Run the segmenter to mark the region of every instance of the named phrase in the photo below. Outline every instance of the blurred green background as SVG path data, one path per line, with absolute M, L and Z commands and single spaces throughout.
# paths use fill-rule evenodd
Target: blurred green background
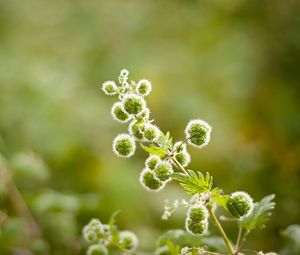
M 185 125 L 192 118 L 206 119 L 214 127 L 211 143 L 203 150 L 190 150 L 192 157 L 191 168 L 210 172 L 215 177 L 215 183 L 229 193 L 238 190 L 246 190 L 257 200 L 270 193 L 275 193 L 277 205 L 268 227 L 249 236 L 247 247 L 258 250 L 279 250 L 283 243 L 279 231 L 300 221 L 300 8 L 299 1 L 233 0 L 138 1 L 30 0 L 25 1 L 1 0 L 0 7 L 0 152 L 5 157 L 14 180 L 40 227 L 45 240 L 29 240 L 24 231 L 24 219 L 18 217 L 6 194 L 3 178 L 0 187 L 0 207 L 1 213 L 0 254 L 29 254 L 25 250 L 31 250 L 37 255 L 39 250 L 47 249 L 52 254 L 82 254 L 81 228 L 94 216 L 105 222 L 116 209 L 122 210 L 117 220 L 120 228 L 135 231 L 139 237 L 141 250 L 153 250 L 156 238 L 167 229 L 184 227 L 184 210 L 176 212 L 167 222 L 161 220 L 164 199 L 184 198 L 185 195 L 177 185 L 170 185 L 160 193 L 147 193 L 137 181 L 147 154 L 140 150 L 135 157 L 128 160 L 118 159 L 111 151 L 111 140 L 127 127 L 111 120 L 110 108 L 114 100 L 103 95 L 100 90 L 102 81 L 116 79 L 121 68 L 127 68 L 133 81 L 145 78 L 152 81 L 154 91 L 148 99 L 148 104 L 157 123 L 164 132 L 170 130 L 175 140 L 183 139 Z M 224 225 L 234 239 L 236 234 L 232 227 Z

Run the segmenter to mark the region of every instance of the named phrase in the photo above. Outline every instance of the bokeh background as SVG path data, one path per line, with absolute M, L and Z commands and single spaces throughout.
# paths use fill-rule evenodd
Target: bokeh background
M 149 193 L 140 186 L 138 178 L 147 154 L 140 150 L 135 157 L 128 160 L 118 159 L 111 151 L 111 141 L 120 132 L 124 132 L 126 126 L 113 121 L 109 111 L 115 99 L 104 96 L 100 91 L 102 81 L 116 79 L 121 68 L 128 68 L 132 80 L 146 78 L 152 81 L 154 91 L 147 100 L 153 116 L 162 130 L 171 132 L 175 140 L 181 140 L 186 123 L 193 118 L 206 119 L 214 127 L 211 143 L 203 150 L 191 149 L 192 159 L 191 168 L 210 172 L 215 177 L 215 183 L 227 192 L 246 190 L 257 200 L 268 194 L 275 193 L 277 205 L 272 218 L 266 228 L 250 235 L 246 246 L 253 249 L 279 251 L 284 244 L 279 232 L 290 225 L 300 223 L 300 8 L 299 1 L 235 0 L 133 1 L 35 0 L 1 0 L 0 8 L 0 150 L 9 171 L 41 230 L 43 239 L 30 239 L 26 234 L 24 219 L 19 217 L 7 194 L 3 177 L 0 181 L 0 254 L 36 254 L 46 248 L 52 254 L 84 254 L 84 244 L 81 239 L 81 228 L 92 218 L 99 218 L 105 223 L 115 210 L 122 210 L 117 219 L 120 228 L 135 231 L 139 237 L 141 250 L 152 251 L 158 236 L 168 229 L 183 228 L 185 212 L 180 210 L 167 221 L 160 220 L 165 199 L 185 198 L 185 195 L 177 185 L 170 185 L 160 193 Z M 233 239 L 236 230 L 224 224 Z

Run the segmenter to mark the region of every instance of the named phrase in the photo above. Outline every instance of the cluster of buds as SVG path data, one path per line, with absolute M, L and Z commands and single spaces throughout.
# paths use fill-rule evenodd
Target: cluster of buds
M 136 236 L 133 232 L 127 231 L 118 231 L 116 226 L 108 224 L 104 224 L 99 221 L 101 220 L 96 219 L 92 219 L 83 229 L 83 236 L 85 240 L 89 245 L 87 252 L 87 255 L 108 255 L 109 251 L 108 246 L 117 246 L 120 250 L 130 252 L 135 251 L 138 245 L 138 240 Z
M 250 195 L 245 192 L 238 191 L 231 194 L 227 202 L 226 206 L 228 210 L 234 217 L 239 218 L 247 217 L 251 212 L 253 208 L 253 200 Z

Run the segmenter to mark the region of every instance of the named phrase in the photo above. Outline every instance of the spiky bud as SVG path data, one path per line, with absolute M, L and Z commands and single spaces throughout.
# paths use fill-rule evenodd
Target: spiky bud
M 154 170 L 155 168 L 158 164 L 159 162 L 160 164 L 161 160 L 158 156 L 152 155 L 148 157 L 145 162 L 145 166 L 151 170 Z
M 212 130 L 211 126 L 206 122 L 202 120 L 198 119 L 196 120 L 191 120 L 188 124 L 185 130 L 186 137 L 188 140 L 189 144 L 193 145 L 199 148 L 201 148 L 205 146 L 209 143 L 210 139 L 211 130 Z
M 111 113 L 114 119 L 120 122 L 126 122 L 130 120 L 130 117 L 126 111 L 124 110 L 123 105 L 121 102 L 116 102 L 112 107 Z
M 103 225 L 98 219 L 92 219 L 83 229 L 83 236 L 86 241 L 90 243 L 94 243 L 98 241 L 102 238 L 104 232 Z
M 129 231 L 121 231 L 119 234 L 119 244 L 122 249 L 125 249 L 129 251 L 133 251 L 137 249 L 138 244 L 138 240 L 136 236 L 133 232 Z
M 179 141 L 175 143 L 173 147 L 173 149 L 174 153 L 178 153 L 181 152 L 186 151 L 186 144 L 181 141 Z
M 136 116 L 138 117 L 136 118 L 147 120 L 150 118 L 150 112 L 149 108 L 145 107 L 144 111 Z
M 186 230 L 192 234 L 197 235 L 201 235 L 205 233 L 208 227 L 208 212 L 205 206 L 201 205 L 195 205 L 191 207 L 190 207 L 188 211 L 186 220 L 185 224 Z
M 142 79 L 144 80 L 140 80 L 137 84 L 136 87 L 136 91 L 139 95 L 144 96 L 148 96 L 150 93 L 152 89 L 152 86 L 150 81 L 148 80 Z
M 137 115 L 141 113 L 145 110 L 146 106 L 146 104 L 143 98 L 140 96 L 133 94 L 128 94 L 124 96 L 123 101 L 124 110 L 129 114 Z
M 161 162 L 155 167 L 154 172 L 156 177 L 161 181 L 168 181 L 170 179 L 170 175 L 173 171 L 172 166 L 169 162 L 165 161 L 164 161 L 162 162 Z
M 113 144 L 113 150 L 115 153 L 117 155 L 121 157 L 131 157 L 135 152 L 136 147 L 135 142 L 135 140 L 130 135 L 126 134 L 120 134 L 114 139 Z
M 105 94 L 110 96 L 115 95 L 117 94 L 117 90 L 118 88 L 114 81 L 107 81 L 102 84 L 102 89 Z
M 176 153 L 175 156 L 176 160 L 184 167 L 185 167 L 189 164 L 191 160 L 190 159 L 190 154 L 186 151 L 182 151 L 184 152 Z
M 146 124 L 144 130 L 144 137 L 146 140 L 151 142 L 152 141 L 156 140 L 159 135 L 160 131 L 158 127 L 152 124 Z
M 226 206 L 229 212 L 235 217 L 240 218 L 246 216 L 250 213 L 253 208 L 253 199 L 245 192 L 236 192 L 232 193 L 226 204 Z
M 144 131 L 145 123 L 143 121 L 139 121 L 135 120 L 129 124 L 128 131 L 135 139 L 139 140 L 143 140 L 144 138 Z
M 152 191 L 159 191 L 164 187 L 164 183 L 159 180 L 152 171 L 146 168 L 141 172 L 140 178 L 141 179 L 139 179 L 141 183 L 147 190 Z
M 87 255 L 109 255 L 108 250 L 104 245 L 100 244 L 94 244 L 89 247 L 87 251 Z

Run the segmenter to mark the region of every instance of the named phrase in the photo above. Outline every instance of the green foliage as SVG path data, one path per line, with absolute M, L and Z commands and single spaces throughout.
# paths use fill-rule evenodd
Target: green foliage
M 281 252 L 279 253 L 282 255 L 296 255 L 300 254 L 300 225 L 292 225 L 288 227 L 285 230 L 281 231 L 281 235 L 284 239 L 285 243 L 285 245 Z
M 243 218 L 240 222 L 240 226 L 248 231 L 250 231 L 256 229 L 256 228 L 261 229 L 265 227 L 265 222 L 270 219 L 268 218 L 272 215 L 270 211 L 274 209 L 275 205 L 275 201 L 274 203 L 273 200 L 275 197 L 274 193 L 265 197 L 259 202 L 255 203 L 252 211 L 247 217 Z
M 166 151 L 167 150 L 171 150 L 173 145 L 172 138 L 170 135 L 170 132 L 165 133 L 167 134 L 160 133 L 159 137 L 157 138 L 156 142 L 159 146 L 161 148 Z
M 186 190 L 187 194 L 192 195 L 199 193 L 203 193 L 211 191 L 213 184 L 213 177 L 208 173 L 207 172 L 205 176 L 199 171 L 198 170 L 196 174 L 193 170 L 187 170 L 187 174 L 179 173 L 178 172 L 171 174 L 171 177 L 175 180 L 179 182 L 182 187 Z
M 140 145 L 144 150 L 150 154 L 158 156 L 162 158 L 166 156 L 166 151 L 163 149 L 157 146 L 152 144 L 153 145 L 148 146 L 141 144 Z

